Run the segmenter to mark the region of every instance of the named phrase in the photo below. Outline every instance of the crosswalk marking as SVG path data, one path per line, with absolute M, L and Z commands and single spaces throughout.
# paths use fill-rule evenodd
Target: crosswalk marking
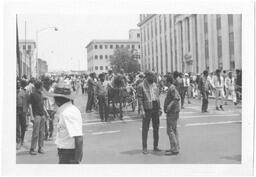
M 184 125 L 187 126 L 199 126 L 210 125 L 225 124 L 240 123 L 242 122 L 240 121 L 220 121 L 222 122 L 217 122 L 203 123 L 191 123 Z
M 106 134 L 119 133 L 120 131 L 121 130 L 118 130 L 114 131 L 109 131 L 95 132 L 91 134 L 93 135 L 99 135 Z

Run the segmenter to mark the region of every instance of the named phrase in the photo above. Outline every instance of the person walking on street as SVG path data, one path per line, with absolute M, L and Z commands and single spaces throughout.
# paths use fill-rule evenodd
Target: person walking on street
M 105 82 L 105 74 L 103 73 L 102 72 L 99 76 L 99 80 L 96 86 L 96 90 L 95 94 L 96 94 L 98 100 L 99 108 L 100 117 L 101 121 L 107 121 L 108 117 L 108 92 L 107 87 L 108 89 L 108 84 L 109 83 Z
M 28 109 L 28 93 L 25 91 L 26 81 L 22 79 L 20 83 L 17 83 L 17 98 L 16 117 L 16 141 L 17 145 L 16 149 L 19 150 L 23 144 L 27 125 L 26 121 L 26 117 Z
M 166 121 L 167 129 L 167 134 L 169 138 L 170 144 L 170 149 L 168 150 L 166 150 L 165 155 L 175 155 L 179 153 L 180 145 L 179 147 L 179 142 L 177 126 L 177 122 L 179 118 L 180 106 L 180 102 L 179 104 L 180 98 L 180 96 L 176 88 L 173 84 L 173 80 L 172 76 L 168 75 L 166 80 L 169 88 L 164 102 L 164 112 L 166 113 L 166 117 L 167 123 Z
M 92 108 L 95 103 L 94 100 L 95 100 L 94 95 L 95 97 L 94 92 L 94 88 L 96 85 L 96 83 L 94 79 L 95 79 L 96 75 L 95 73 L 91 73 L 89 76 L 91 77 L 88 80 L 88 84 L 87 82 L 88 88 L 88 98 L 86 108 L 86 113 L 88 113 L 92 112 Z
M 57 149 L 59 158 L 59 164 L 77 164 L 81 163 L 83 155 L 83 141 L 82 122 L 82 118 L 81 113 L 78 108 L 73 105 L 74 98 L 74 94 L 71 93 L 71 85 L 68 85 L 63 82 L 59 82 L 56 86 L 52 95 L 54 98 L 55 102 L 58 107 L 56 114 L 56 118 L 58 121 L 57 128 L 57 132 L 55 144 L 57 145 Z
M 49 115 L 44 105 L 43 97 L 42 92 L 42 82 L 40 81 L 36 81 L 35 86 L 35 91 L 31 93 L 31 94 L 29 98 L 29 105 L 31 118 L 33 122 L 33 127 L 31 144 L 30 153 L 32 155 L 36 155 L 37 153 L 35 150 L 37 146 L 37 142 L 38 144 L 38 152 L 40 153 L 44 153 L 44 152 L 43 148 L 44 144 L 45 122 L 47 117 L 49 117 Z
M 207 111 L 208 107 L 208 101 L 209 93 L 211 88 L 211 84 L 208 78 L 208 72 L 206 69 L 203 73 L 203 77 L 202 75 L 200 79 L 199 78 L 198 89 L 199 89 L 202 96 L 202 105 L 201 112 L 204 113 L 209 112 Z
M 154 81 L 154 74 L 148 71 L 145 75 L 146 78 L 144 80 L 138 87 L 138 98 L 142 105 L 145 113 L 145 116 L 143 116 L 142 125 L 142 140 L 143 154 L 148 154 L 147 147 L 147 140 L 149 127 L 151 119 L 152 119 L 153 130 L 153 134 L 154 144 L 153 142 L 154 147 L 154 151 L 162 151 L 158 148 L 159 136 L 159 118 L 161 114 L 161 109 L 159 97 L 159 90 L 155 82 Z
M 220 75 L 221 71 L 222 70 L 218 69 L 216 70 L 216 74 L 213 78 L 213 87 L 215 90 L 215 100 L 216 110 L 220 110 L 220 109 L 224 111 L 223 105 L 224 101 L 224 81 L 223 76 Z M 219 95 L 221 98 L 220 106 L 218 106 Z
M 228 74 L 228 78 L 227 76 L 225 80 L 226 96 L 226 102 L 230 94 L 232 97 L 232 99 L 234 104 L 237 105 L 237 102 L 235 90 L 235 79 L 232 75 L 232 74 L 231 70 Z

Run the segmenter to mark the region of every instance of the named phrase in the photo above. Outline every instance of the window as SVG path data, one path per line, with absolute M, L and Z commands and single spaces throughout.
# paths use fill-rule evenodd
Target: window
M 98 46 L 96 45 L 94 45 L 94 47 L 96 50 Z
M 140 49 L 140 45 L 138 45 L 138 49 Z
M 95 66 L 95 70 L 98 70 L 98 66 Z
M 204 15 L 204 32 L 207 33 L 208 33 L 208 26 L 207 15 Z
M 24 44 L 23 46 L 23 50 L 26 50 L 26 46 Z
M 127 45 L 128 50 L 130 47 L 130 45 Z
M 102 49 L 103 47 L 104 46 L 100 45 L 99 48 Z
M 151 37 L 153 40 L 153 22 L 151 20 Z
M 216 26 L 217 24 L 217 30 L 220 30 L 221 28 L 221 16 L 219 15 L 217 15 Z
M 99 56 L 95 55 L 95 59 L 98 59 L 98 57 Z
M 108 45 L 105 45 L 105 49 L 108 49 Z
M 105 70 L 108 70 L 108 66 L 105 66 Z
M 228 17 L 228 22 L 229 26 L 233 26 L 233 15 L 229 14 Z
M 31 50 L 31 45 L 28 45 L 28 50 Z
M 157 36 L 157 22 L 155 18 L 155 36 Z
M 217 39 L 218 47 L 218 56 L 219 58 L 222 57 L 222 37 L 220 36 L 219 35 Z
M 113 49 L 113 45 L 110 45 L 110 49 Z
M 116 48 L 119 48 L 119 45 L 116 45 Z
M 233 56 L 234 54 L 234 33 L 232 32 L 230 33 L 229 34 L 229 48 L 230 56 Z
M 100 70 L 103 70 L 103 66 L 100 66 Z
M 138 32 L 137 34 L 137 38 L 140 38 L 140 34 Z
M 121 45 L 121 48 L 124 48 L 124 45 Z
M 190 25 L 189 18 L 187 18 L 187 26 L 188 30 L 187 28 L 188 35 L 187 33 L 188 37 L 188 51 L 190 51 Z
M 161 14 L 159 17 L 159 29 L 160 35 L 162 30 L 161 25 Z
M 166 22 L 167 24 L 166 19 L 166 15 L 164 15 L 164 30 L 166 33 Z
M 105 55 L 105 59 L 108 59 L 108 55 Z
M 134 49 L 134 47 L 136 46 L 132 45 L 132 49 Z
M 103 55 L 100 55 L 100 59 L 103 59 Z

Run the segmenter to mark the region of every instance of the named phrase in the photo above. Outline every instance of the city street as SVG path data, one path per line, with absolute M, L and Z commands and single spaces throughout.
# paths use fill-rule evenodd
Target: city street
M 124 116 L 124 120 L 118 120 L 107 122 L 100 122 L 97 113 L 84 114 L 85 110 L 86 96 L 79 95 L 75 103 L 81 111 L 83 118 L 84 148 L 83 164 L 173 164 L 237 164 L 241 163 L 241 105 L 235 107 L 230 100 L 228 106 L 224 106 L 225 111 L 215 111 L 215 99 L 209 99 L 209 113 L 200 113 L 201 100 L 195 99 L 191 99 L 192 104 L 185 103 L 185 109 L 181 110 L 178 126 L 181 150 L 177 156 L 165 156 L 163 151 L 170 148 L 168 137 L 166 133 L 166 123 L 165 114 L 161 115 L 159 134 L 160 138 L 159 143 L 159 148 L 163 150 L 162 152 L 153 152 L 153 142 L 152 127 L 149 131 L 148 140 L 148 146 L 149 154 L 146 155 L 142 154 L 141 126 L 142 124 L 141 119 L 137 114 L 130 111 L 125 111 Z M 29 150 L 31 134 L 31 127 L 29 127 L 26 136 L 25 145 L 17 152 L 16 159 L 18 164 L 54 164 L 58 163 L 58 157 L 54 140 L 50 141 L 45 141 L 45 154 L 40 154 L 33 156 L 29 155 Z M 165 95 L 161 95 L 162 106 Z

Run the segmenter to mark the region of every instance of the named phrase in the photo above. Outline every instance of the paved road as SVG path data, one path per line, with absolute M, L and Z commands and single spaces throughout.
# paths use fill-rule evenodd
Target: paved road
M 178 125 L 180 137 L 181 153 L 176 156 L 165 156 L 163 152 L 156 153 L 152 151 L 153 138 L 152 137 L 152 128 L 149 132 L 148 146 L 149 154 L 144 156 L 141 152 L 141 119 L 134 113 L 126 112 L 124 121 L 118 120 L 105 123 L 99 121 L 97 113 L 83 114 L 84 152 L 84 158 L 82 163 L 87 164 L 150 164 L 154 163 L 161 164 L 173 163 L 182 164 L 234 164 L 241 163 L 241 107 L 235 107 L 229 101 L 229 105 L 224 107 L 226 111 L 218 111 L 214 110 L 214 100 L 210 100 L 209 113 L 200 113 L 200 109 L 201 101 L 192 98 L 192 104 L 186 104 L 180 115 L 180 119 Z M 58 162 L 58 158 L 56 152 L 56 147 L 53 141 L 46 141 L 45 146 L 46 154 L 33 156 L 28 154 L 31 134 L 31 129 L 27 132 L 25 145 L 21 150 L 17 151 L 17 163 L 22 164 L 53 164 Z M 164 150 L 169 148 L 169 141 L 166 132 L 166 123 L 165 114 L 161 117 L 159 134 L 160 134 L 159 148 Z M 82 104 L 86 98 L 84 96 L 75 102 L 84 112 L 84 104 Z M 163 102 L 163 95 L 160 100 Z

